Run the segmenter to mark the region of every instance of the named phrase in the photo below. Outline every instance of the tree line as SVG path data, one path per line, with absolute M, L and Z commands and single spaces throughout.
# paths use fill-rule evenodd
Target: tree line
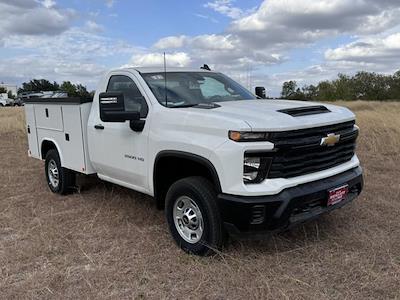
M 6 93 L 8 94 L 8 98 L 14 99 L 15 97 L 12 93 L 11 91 L 7 91 L 7 89 L 3 87 L 0 87 L 0 94 L 4 94 Z
M 23 83 L 21 88 L 19 88 L 18 93 L 29 92 L 34 92 L 59 91 L 66 92 L 69 97 L 75 97 L 86 98 L 93 97 L 94 92 L 89 92 L 86 87 L 80 84 L 74 84 L 69 81 L 65 81 L 60 84 L 55 81 L 53 83 L 45 79 L 34 79 Z
M 298 86 L 296 81 L 288 81 L 283 83 L 281 94 L 282 98 L 286 99 L 326 101 L 345 100 L 378 100 L 382 101 L 387 100 L 400 100 L 400 70 L 392 75 L 387 75 L 370 72 L 357 72 L 354 76 L 350 76 L 343 74 L 338 74 L 338 79 L 322 81 L 315 85 L 305 85 L 301 88 Z

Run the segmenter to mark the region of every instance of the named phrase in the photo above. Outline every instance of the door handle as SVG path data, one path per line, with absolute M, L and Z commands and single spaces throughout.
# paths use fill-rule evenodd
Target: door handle
M 104 130 L 104 126 L 100 124 L 98 124 L 94 126 L 95 129 Z

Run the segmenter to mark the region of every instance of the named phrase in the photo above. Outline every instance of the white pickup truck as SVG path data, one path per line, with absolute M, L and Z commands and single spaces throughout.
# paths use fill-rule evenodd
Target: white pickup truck
M 12 105 L 12 99 L 8 98 L 8 94 L 6 93 L 1 93 L 0 96 L 0 107 L 8 106 Z
M 359 132 L 353 112 L 341 107 L 307 102 L 263 99 L 256 96 L 223 74 L 206 70 L 169 69 L 128 68 L 110 71 L 99 83 L 94 99 L 63 98 L 57 99 L 27 99 L 25 107 L 30 157 L 45 160 L 46 179 L 52 192 L 63 194 L 68 193 L 74 185 L 76 173 L 95 174 L 101 179 L 153 196 L 159 208 L 164 208 L 171 234 L 180 247 L 190 253 L 206 255 L 221 247 L 228 234 L 239 237 L 286 229 L 347 204 L 359 195 L 363 186 L 362 170 L 355 152 L 356 140 Z

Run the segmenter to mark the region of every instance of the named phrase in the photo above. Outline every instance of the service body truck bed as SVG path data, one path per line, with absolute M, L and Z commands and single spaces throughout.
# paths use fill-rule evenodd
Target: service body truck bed
M 34 158 L 45 159 L 42 147 L 43 143 L 50 142 L 57 148 L 64 167 L 71 170 L 85 174 L 92 174 L 96 173 L 89 159 L 87 132 L 87 123 L 91 109 L 92 101 L 75 98 L 35 98 L 27 101 L 25 110 L 28 134 L 29 150 L 29 155 Z

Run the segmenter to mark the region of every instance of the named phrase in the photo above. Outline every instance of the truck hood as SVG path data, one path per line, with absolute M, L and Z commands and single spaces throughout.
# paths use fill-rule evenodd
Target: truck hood
M 328 104 L 311 102 L 283 100 L 244 100 L 241 101 L 217 102 L 220 107 L 209 109 L 205 109 L 203 113 L 230 119 L 237 120 L 241 120 L 247 123 L 253 131 L 278 131 L 298 129 L 321 126 L 348 121 L 355 120 L 354 114 L 346 108 Z M 310 114 L 297 116 L 288 114 L 280 110 L 303 108 L 307 109 L 313 106 L 323 106 L 327 108 L 329 112 Z M 201 108 L 190 108 L 202 110 Z

